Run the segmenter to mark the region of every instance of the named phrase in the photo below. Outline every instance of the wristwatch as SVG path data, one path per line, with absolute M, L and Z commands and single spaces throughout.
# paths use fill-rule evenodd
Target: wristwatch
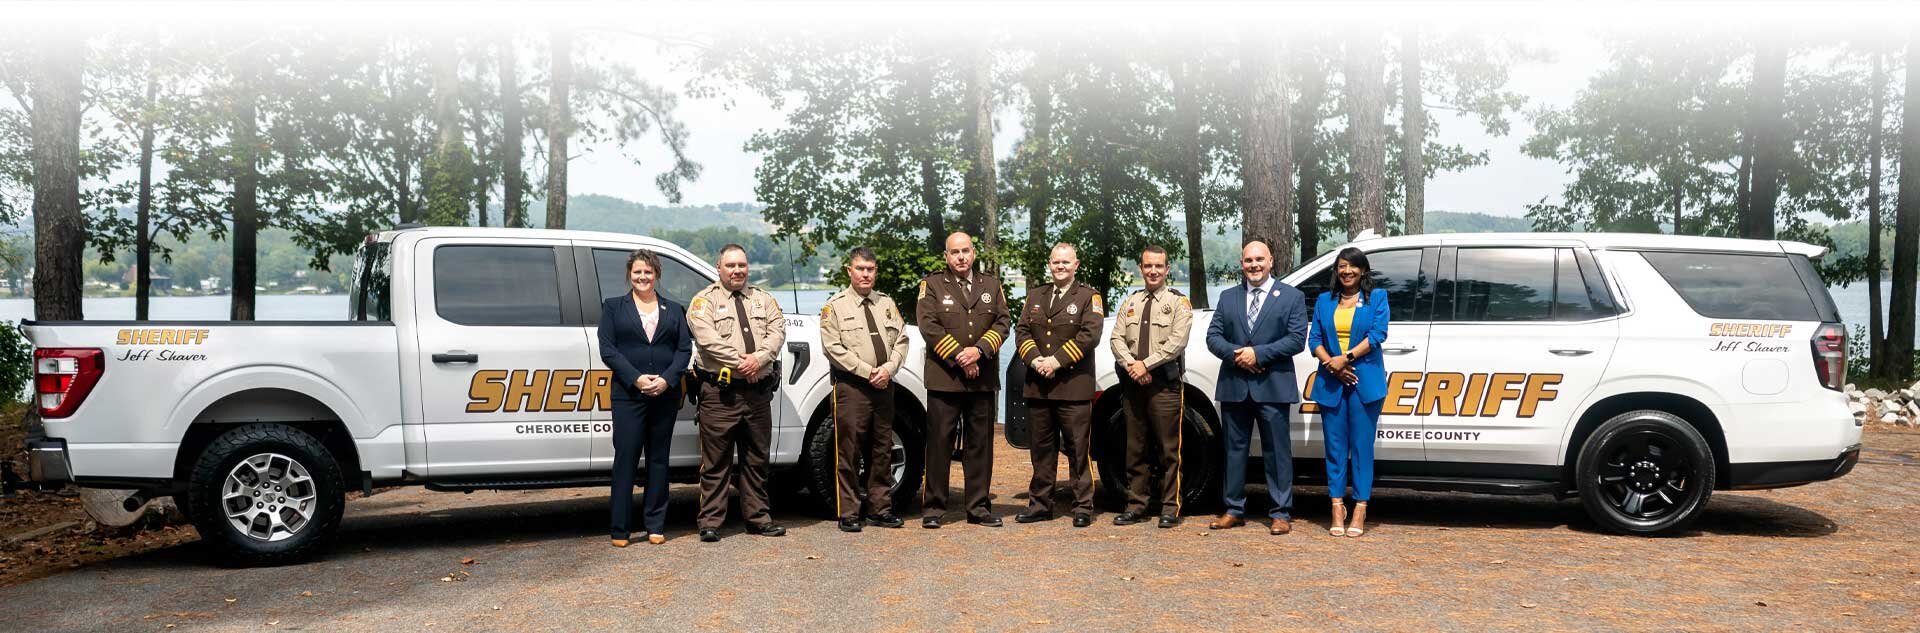
M 1353 362 L 1356 359 L 1351 351 L 1342 354 L 1349 363 Z

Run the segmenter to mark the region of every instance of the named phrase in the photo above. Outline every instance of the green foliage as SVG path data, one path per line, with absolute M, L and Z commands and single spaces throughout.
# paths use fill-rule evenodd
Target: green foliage
M 32 345 L 18 332 L 17 323 L 0 323 L 0 402 L 11 403 L 16 402 L 24 395 L 33 375 L 33 362 Z
M 427 186 L 427 207 L 421 221 L 430 226 L 465 226 L 472 208 L 479 167 L 475 164 L 471 151 L 463 144 L 438 148 L 429 157 L 423 166 L 428 177 Z

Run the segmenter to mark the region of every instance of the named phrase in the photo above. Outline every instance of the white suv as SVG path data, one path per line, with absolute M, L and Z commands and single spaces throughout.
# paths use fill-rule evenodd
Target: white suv
M 1823 249 L 1795 242 L 1625 234 L 1428 234 L 1363 240 L 1350 244 L 1367 252 L 1376 284 L 1388 290 L 1393 322 L 1384 347 L 1390 388 L 1377 434 L 1376 486 L 1512 494 L 1579 495 L 1596 522 L 1615 531 L 1648 534 L 1680 530 L 1700 514 L 1713 489 L 1777 488 L 1836 478 L 1849 472 L 1858 458 L 1862 424 L 1850 413 L 1844 393 L 1846 335 L 1833 303 L 1809 261 Z M 1187 413 L 1184 432 L 1183 494 L 1190 504 L 1216 503 L 1223 455 L 1217 404 L 1210 400 L 1220 361 L 1207 354 L 1202 340 L 1213 311 L 1199 311 L 1186 357 Z M 1096 360 L 1101 391 L 1095 402 L 1095 452 L 1106 493 L 1124 489 L 1118 388 L 1111 356 L 1103 344 Z M 1303 483 L 1324 482 L 1322 428 L 1315 404 L 1294 407 L 1291 422 L 1296 477 Z M 1312 302 L 1327 288 L 1334 255 L 1327 252 L 1284 277 Z M 1025 445 L 1024 407 L 1010 395 L 1008 439 Z M 1294 359 L 1300 380 L 1310 381 L 1317 363 L 1305 352 Z

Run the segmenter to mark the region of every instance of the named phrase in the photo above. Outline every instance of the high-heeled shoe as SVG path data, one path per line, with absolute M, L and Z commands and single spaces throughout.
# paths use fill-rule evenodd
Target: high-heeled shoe
M 1346 536 L 1351 537 L 1359 537 L 1364 535 L 1366 531 L 1365 527 L 1366 513 L 1368 505 L 1368 501 L 1360 501 L 1355 504 L 1353 512 L 1351 525 L 1346 531 Z
M 650 534 L 647 539 L 650 544 L 656 545 L 663 544 L 666 540 L 665 535 L 656 533 L 654 534 Z
M 1337 537 L 1346 536 L 1348 531 L 1345 526 L 1347 519 L 1346 506 L 1343 499 L 1334 499 L 1332 502 L 1332 519 L 1329 534 Z

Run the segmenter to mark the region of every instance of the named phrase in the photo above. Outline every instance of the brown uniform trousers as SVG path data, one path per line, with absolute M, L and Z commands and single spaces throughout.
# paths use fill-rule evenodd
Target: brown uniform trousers
M 891 378 L 904 362 L 909 348 L 904 322 L 894 302 L 885 293 L 874 290 L 864 297 L 851 288 L 837 293 L 823 306 L 819 323 L 822 347 L 831 367 L 836 474 L 836 515 L 844 520 L 861 517 L 861 493 L 867 498 L 867 516 L 890 514 L 894 484 L 892 431 L 895 415 L 893 384 L 884 389 L 875 387 L 867 378 L 878 368 Z M 858 469 L 863 459 L 867 468 L 863 479 Z
M 1011 320 L 1005 305 L 1005 293 L 998 278 L 974 271 L 970 282 L 947 271 L 923 279 L 916 307 L 917 322 L 927 346 L 923 373 L 929 395 L 923 506 L 925 516 L 938 516 L 946 513 L 952 445 L 947 442 L 959 428 L 967 514 L 975 519 L 991 517 L 989 489 L 992 465 L 992 432 L 997 421 L 995 395 L 999 387 L 998 348 L 1006 339 Z M 977 375 L 969 378 L 955 359 L 966 346 L 980 350 Z
M 1088 285 L 1076 282 L 1057 298 L 1055 286 L 1048 284 L 1029 288 L 1026 306 L 1015 330 L 1018 360 L 1029 365 L 1041 358 L 1052 358 L 1060 364 L 1051 379 L 1029 370 L 1023 389 L 1028 408 L 1032 478 L 1030 482 L 1028 513 L 1053 514 L 1059 456 L 1064 447 L 1069 467 L 1068 486 L 1073 497 L 1072 513 L 1093 513 L 1093 482 L 1089 466 L 1091 431 L 1091 402 L 1095 387 L 1090 349 L 1097 344 L 1102 327 L 1102 305 L 1097 291 Z
M 758 527 L 770 524 L 766 487 L 771 426 L 771 406 L 780 378 L 772 369 L 785 342 L 785 319 L 775 296 L 749 284 L 736 296 L 716 281 L 695 295 L 688 307 L 688 326 L 695 343 L 693 369 L 700 386 L 696 417 L 702 456 L 700 469 L 701 505 L 696 524 L 701 529 L 718 529 L 726 519 L 729 485 L 739 493 L 741 511 L 747 524 Z M 745 356 L 754 356 L 767 371 L 758 382 L 749 382 L 734 371 Z M 724 375 L 727 385 L 713 384 Z
M 1176 516 L 1180 513 L 1182 428 L 1184 423 L 1183 357 L 1191 327 L 1191 303 L 1177 291 L 1164 286 L 1156 291 L 1137 290 L 1115 308 L 1116 320 L 1109 338 L 1123 392 L 1122 408 L 1126 427 L 1126 457 L 1127 489 L 1126 512 L 1145 513 L 1151 501 L 1157 501 L 1162 516 Z M 1146 364 L 1152 380 L 1143 386 L 1134 382 L 1124 367 L 1135 360 Z

